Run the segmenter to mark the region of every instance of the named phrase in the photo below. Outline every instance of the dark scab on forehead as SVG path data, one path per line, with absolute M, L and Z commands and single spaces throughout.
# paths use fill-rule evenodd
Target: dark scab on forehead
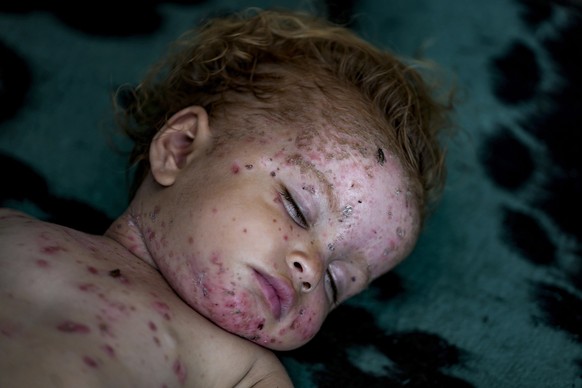
M 379 164 L 382 165 L 384 164 L 385 160 L 385 156 L 383 151 L 382 148 L 378 148 L 377 153 L 377 159 Z

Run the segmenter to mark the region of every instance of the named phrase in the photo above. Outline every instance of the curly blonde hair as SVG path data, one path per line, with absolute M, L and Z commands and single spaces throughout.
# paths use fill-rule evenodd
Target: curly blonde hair
M 137 166 L 132 195 L 149 170 L 148 154 L 151 141 L 156 133 L 174 113 L 190 105 L 199 105 L 205 108 L 211 119 L 223 105 L 236 103 L 233 95 L 253 96 L 256 101 L 279 101 L 272 113 L 281 115 L 286 111 L 310 111 L 313 102 L 309 100 L 310 89 L 317 90 L 328 96 L 333 109 L 343 95 L 345 101 L 353 100 L 357 108 L 351 109 L 348 120 L 355 127 L 368 128 L 372 125 L 394 154 L 399 158 L 410 177 L 419 187 L 418 206 L 422 215 L 439 196 L 445 181 L 444 151 L 438 135 L 448 123 L 448 107 L 435 99 L 431 88 L 414 66 L 390 52 L 378 49 L 362 39 L 348 29 L 312 15 L 295 12 L 264 10 L 249 10 L 244 12 L 209 20 L 200 27 L 181 36 L 172 46 L 168 56 L 151 68 L 142 83 L 131 91 L 119 117 L 120 126 L 133 142 L 134 146 L 130 156 L 130 163 Z M 282 108 L 281 101 L 287 101 L 287 106 Z M 298 91 L 301 97 L 292 98 Z M 380 147 L 378 153 L 384 158 Z

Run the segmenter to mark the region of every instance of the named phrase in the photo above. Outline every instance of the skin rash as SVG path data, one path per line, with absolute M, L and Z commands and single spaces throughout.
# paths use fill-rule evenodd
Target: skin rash
M 370 282 L 399 263 L 411 251 L 418 234 L 418 212 L 412 186 L 389 149 L 364 136 L 357 136 L 322 123 L 305 126 L 258 121 L 239 131 L 237 136 L 223 136 L 231 127 L 219 120 L 210 127 L 203 108 L 191 108 L 171 119 L 151 143 L 151 171 L 125 213 L 101 236 L 90 235 L 8 210 L 0 210 L 0 348 L 0 368 L 13 373 L 0 374 L 0 385 L 29 386 L 50 380 L 61 386 L 186 386 L 190 384 L 232 386 L 292 386 L 284 368 L 269 349 L 286 350 L 302 346 L 317 333 L 330 310 L 367 287 Z
M 177 162 L 175 179 L 159 184 L 155 167 L 126 213 L 108 230 L 108 235 L 122 243 L 135 254 L 159 270 L 172 288 L 192 308 L 227 331 L 272 349 L 285 350 L 301 346 L 316 334 L 329 312 L 339 303 L 365 289 L 371 281 L 395 266 L 410 252 L 417 238 L 419 217 L 410 186 L 397 159 L 388 151 L 369 141 L 323 125 L 304 133 L 296 128 L 269 123 L 269 128 L 258 125 L 243 136 L 216 145 L 210 136 L 205 140 L 198 139 L 205 128 L 199 129 L 185 157 Z M 180 136 L 178 131 L 168 131 L 167 137 Z M 223 130 L 211 126 L 209 132 Z

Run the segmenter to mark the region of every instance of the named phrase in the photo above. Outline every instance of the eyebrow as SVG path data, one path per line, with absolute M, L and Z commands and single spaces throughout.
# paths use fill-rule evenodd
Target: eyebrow
M 323 188 L 323 191 L 326 198 L 330 207 L 334 211 L 339 211 L 338 202 L 337 198 L 334 192 L 334 186 L 321 171 L 316 168 L 314 164 L 310 162 L 305 160 L 302 155 L 298 154 L 294 154 L 287 159 L 287 162 L 291 164 L 296 165 L 300 168 L 300 173 L 309 172 L 312 177 L 313 175 Z

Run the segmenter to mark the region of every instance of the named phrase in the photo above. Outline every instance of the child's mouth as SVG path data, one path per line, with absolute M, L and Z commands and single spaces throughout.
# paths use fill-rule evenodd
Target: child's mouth
M 257 279 L 271 311 L 274 317 L 278 320 L 287 313 L 293 304 L 294 296 L 294 292 L 291 286 L 282 280 L 254 270 Z

